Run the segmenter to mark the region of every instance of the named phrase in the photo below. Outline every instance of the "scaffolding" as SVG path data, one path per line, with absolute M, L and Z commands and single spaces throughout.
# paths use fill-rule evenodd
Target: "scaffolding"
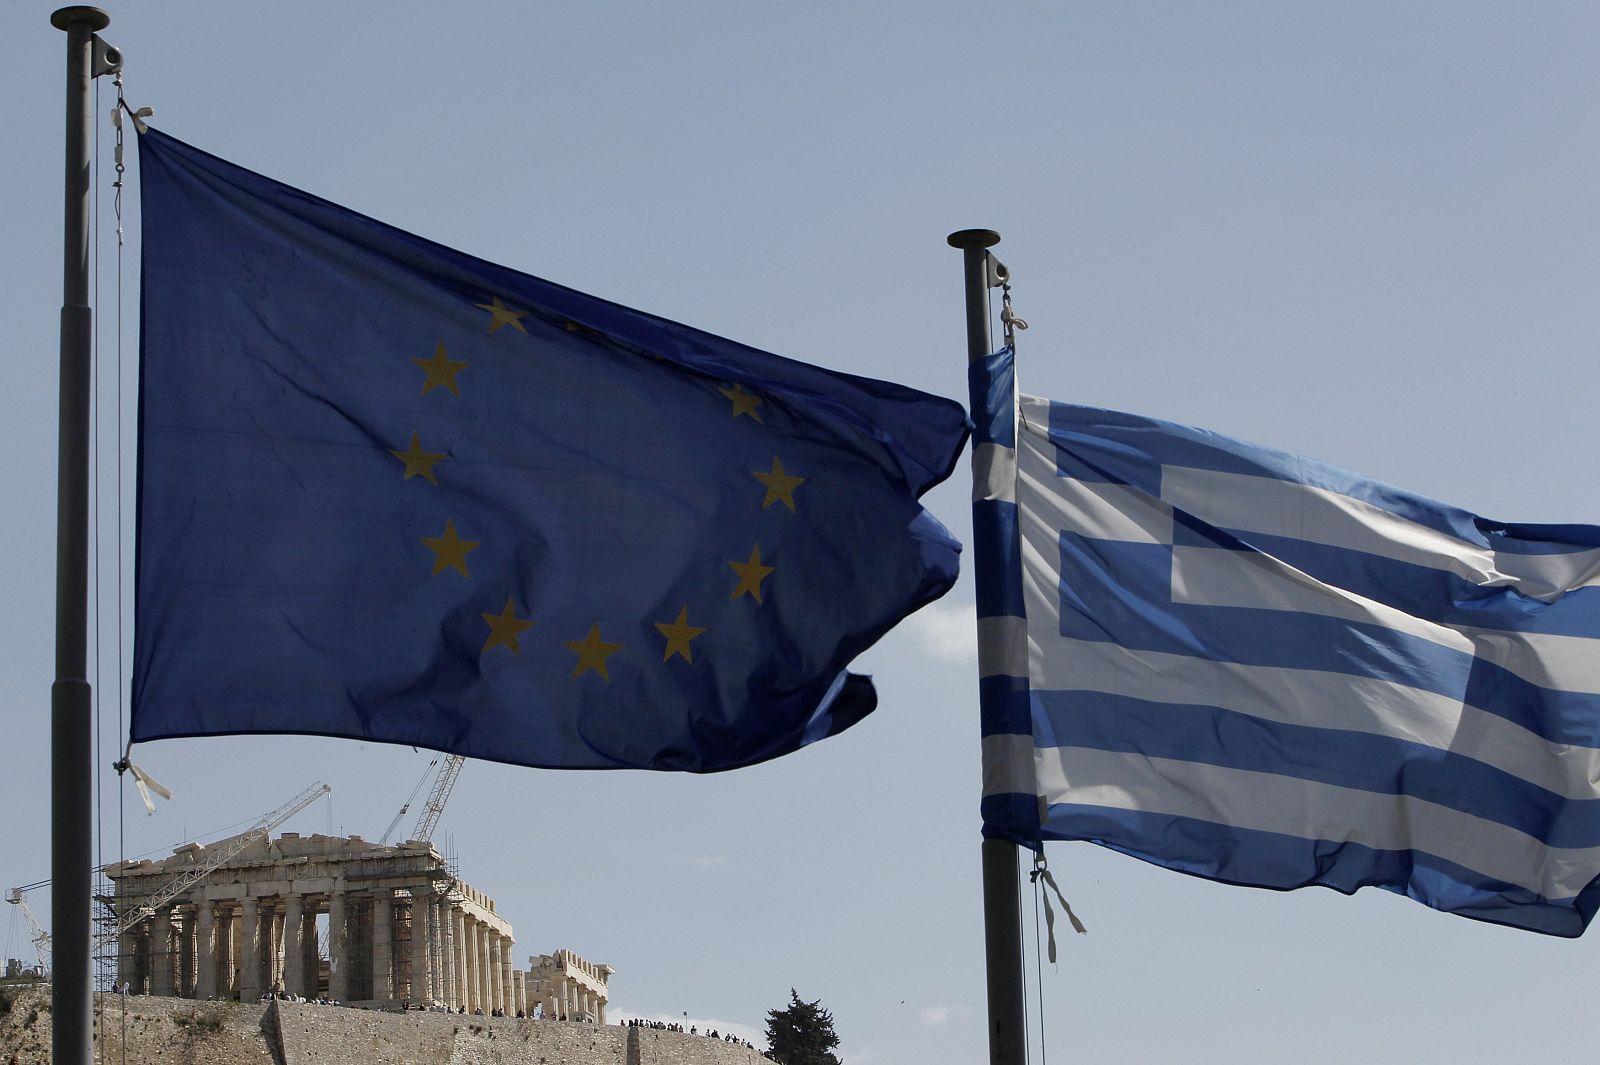
M 205 857 L 149 895 L 119 896 L 103 866 L 95 871 L 92 952 L 95 990 L 115 991 L 119 972 L 123 974 L 123 982 L 164 989 L 170 994 L 174 988 L 193 986 L 197 961 L 192 949 L 178 950 L 178 945 L 192 943 L 191 931 L 198 916 L 193 907 L 164 907 L 260 840 L 269 838 L 272 830 L 333 790 L 319 780 L 236 836 L 226 838 L 207 849 L 197 844 L 187 845 L 197 856 L 203 851 Z M 164 932 L 153 929 L 149 935 L 129 935 L 146 922 L 155 920 L 160 914 L 163 918 Z

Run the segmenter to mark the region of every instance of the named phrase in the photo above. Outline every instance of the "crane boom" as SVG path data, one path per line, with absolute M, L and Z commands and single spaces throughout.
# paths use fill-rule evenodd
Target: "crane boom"
M 436 755 L 428 764 L 400 809 L 390 823 L 388 827 L 379 841 L 379 845 L 387 845 L 396 828 L 409 811 L 410 806 L 430 776 L 438 767 L 440 755 Z
M 441 768 L 412 839 L 429 843 L 465 759 L 462 755 L 452 754 L 447 756 L 444 764 Z
M 13 888 L 7 891 L 6 902 L 17 905 L 29 929 L 30 938 L 34 946 L 41 971 L 48 973 L 51 967 L 51 943 L 49 934 L 41 927 L 26 902 L 25 894 L 30 889 L 48 884 L 49 880 L 34 884 Z
M 268 835 L 272 830 L 333 789 L 320 781 L 314 783 L 278 809 L 266 815 L 250 828 L 207 853 L 205 860 L 171 880 L 158 891 L 119 917 L 115 927 L 97 937 L 94 946 L 97 951 L 110 942 L 153 915 L 158 908 L 180 895 L 257 841 Z
M 279 808 L 265 815 L 245 832 L 229 838 L 216 848 L 207 851 L 205 860 L 171 880 L 154 894 L 145 898 L 136 906 L 119 916 L 113 928 L 95 937 L 92 950 L 97 953 L 118 937 L 153 915 L 158 908 L 175 898 L 313 802 L 332 791 L 331 786 L 317 781 Z M 42 968 L 49 969 L 52 937 L 39 924 L 27 905 L 25 897 L 29 890 L 49 884 L 49 879 L 7 890 L 6 901 L 18 905 L 30 928 L 30 933 Z

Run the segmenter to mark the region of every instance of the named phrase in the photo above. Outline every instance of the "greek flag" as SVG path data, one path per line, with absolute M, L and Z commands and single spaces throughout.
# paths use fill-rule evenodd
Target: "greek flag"
M 1600 527 L 1500 523 L 1304 458 L 1172 423 L 1014 394 L 1009 350 L 973 367 L 980 648 L 984 720 L 985 833 L 1037 848 L 1047 839 L 1088 840 L 1172 869 L 1228 883 L 1283 889 L 1319 884 L 1348 894 L 1369 884 L 1407 895 L 1438 910 L 1550 934 L 1580 936 L 1600 902 Z

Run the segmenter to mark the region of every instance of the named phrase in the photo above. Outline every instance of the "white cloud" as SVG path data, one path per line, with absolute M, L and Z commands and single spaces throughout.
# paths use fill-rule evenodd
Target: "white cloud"
M 729 855 L 712 853 L 661 852 L 649 856 L 648 860 L 665 865 L 680 866 L 691 866 L 699 868 L 712 868 L 726 864 L 729 860 Z
M 956 663 L 975 663 L 977 655 L 974 609 L 972 603 L 960 602 L 949 603 L 935 602 L 915 613 L 903 623 L 912 644 L 916 650 L 943 662 Z
M 969 1011 L 964 1007 L 932 1006 L 924 1006 L 919 1009 L 919 1015 L 924 1024 L 932 1026 L 942 1025 L 953 1018 L 960 1018 L 966 1016 Z

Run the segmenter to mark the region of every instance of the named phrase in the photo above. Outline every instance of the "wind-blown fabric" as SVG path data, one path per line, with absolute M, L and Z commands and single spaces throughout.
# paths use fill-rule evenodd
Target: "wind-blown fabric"
M 309 733 L 413 744 L 485 759 L 545 767 L 720 770 L 773 758 L 852 725 L 876 706 L 873 685 L 844 666 L 908 613 L 946 592 L 956 576 L 959 546 L 916 500 L 951 471 L 967 433 L 960 405 L 900 386 L 807 366 L 475 259 L 250 172 L 153 130 L 142 135 L 143 302 L 133 739 L 232 733 Z
M 989 660 L 985 668 L 985 832 L 1036 847 L 1045 839 L 1086 839 L 1167 867 L 1220 881 L 1281 889 L 1321 884 L 1347 893 L 1371 885 L 1402 893 L 1443 911 L 1556 935 L 1581 935 L 1600 901 L 1600 527 L 1497 523 L 1315 461 L 1165 421 L 1019 396 L 1013 438 L 1005 439 L 1013 408 L 1009 352 L 977 368 L 973 392 L 993 399 L 979 426 L 980 504 L 1008 557 L 977 560 L 979 579 L 998 593 L 979 610 Z

